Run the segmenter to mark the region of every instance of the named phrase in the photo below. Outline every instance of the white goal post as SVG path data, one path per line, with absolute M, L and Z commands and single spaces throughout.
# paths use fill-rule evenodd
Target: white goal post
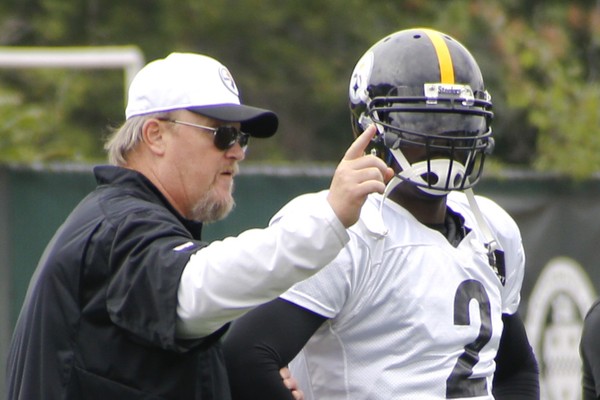
M 125 89 L 125 94 L 135 74 L 143 67 L 145 61 L 141 50 L 135 46 L 111 46 L 89 47 L 22 47 L 0 46 L 0 68 L 68 68 L 91 69 L 115 69 L 120 68 L 124 69 Z

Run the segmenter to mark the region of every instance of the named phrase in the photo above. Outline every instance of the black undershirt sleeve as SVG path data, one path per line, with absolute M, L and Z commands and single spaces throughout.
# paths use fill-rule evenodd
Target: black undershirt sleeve
M 290 362 L 327 318 L 282 299 L 278 298 L 251 311 L 233 323 L 223 342 L 224 351 L 229 377 L 233 400 L 257 399 L 266 400 L 272 399 L 276 400 L 293 399 L 291 393 L 283 384 L 279 370 Z
M 506 399 L 517 400 L 536 400 L 540 399 L 539 378 L 539 371 L 537 362 L 527 337 L 525 328 L 519 313 L 502 315 L 504 326 L 496 359 L 496 370 L 493 382 L 493 395 L 498 400 Z

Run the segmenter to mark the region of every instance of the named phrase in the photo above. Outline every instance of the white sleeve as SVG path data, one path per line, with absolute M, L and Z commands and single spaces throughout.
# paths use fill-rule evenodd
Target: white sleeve
M 251 229 L 237 236 L 214 242 L 199 251 L 191 257 L 182 274 L 178 294 L 178 336 L 186 338 L 202 337 L 209 334 L 258 305 L 275 298 L 295 283 L 312 275 L 336 257 L 339 252 L 349 240 L 348 234 L 327 201 L 324 193 L 300 196 L 292 201 L 274 217 L 269 227 L 264 229 Z

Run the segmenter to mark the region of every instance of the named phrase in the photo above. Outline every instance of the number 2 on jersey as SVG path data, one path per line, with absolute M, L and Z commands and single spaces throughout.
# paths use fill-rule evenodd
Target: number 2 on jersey
M 473 368 L 479 360 L 479 353 L 484 346 L 488 343 L 492 335 L 492 331 L 491 312 L 489 298 L 482 284 L 475 280 L 466 280 L 459 285 L 456 292 L 454 302 L 454 324 L 463 326 L 470 325 L 470 310 L 469 305 L 471 300 L 476 300 L 479 306 L 480 318 L 481 321 L 479 333 L 476 339 L 464 347 L 464 351 L 459 357 L 450 375 L 447 380 L 446 393 L 446 399 L 483 396 L 487 395 L 487 383 L 485 377 L 477 378 L 470 378 L 473 372 Z

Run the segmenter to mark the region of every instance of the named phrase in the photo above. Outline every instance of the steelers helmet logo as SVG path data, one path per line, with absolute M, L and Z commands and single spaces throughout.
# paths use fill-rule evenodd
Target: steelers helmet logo
M 369 99 L 368 88 L 368 84 L 372 70 L 374 57 L 373 53 L 369 51 L 359 60 L 352 74 L 349 89 L 349 98 L 353 104 L 357 104 L 361 102 L 365 102 Z
M 239 96 L 239 92 L 234 80 L 231 74 L 227 68 L 223 66 L 221 66 L 219 70 L 219 74 L 222 81 L 225 86 L 230 91 L 237 96 Z

